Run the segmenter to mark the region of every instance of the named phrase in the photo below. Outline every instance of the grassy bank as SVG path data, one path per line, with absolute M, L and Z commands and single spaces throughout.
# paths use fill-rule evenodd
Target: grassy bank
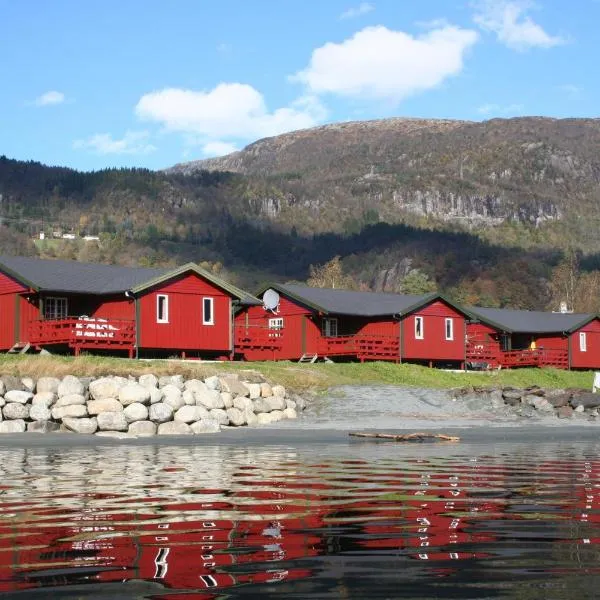
M 551 369 L 532 369 L 504 370 L 485 373 L 454 373 L 407 364 L 399 365 L 388 363 L 368 363 L 302 364 L 287 362 L 243 363 L 205 363 L 194 361 L 140 361 L 92 356 L 70 357 L 31 355 L 0 355 L 0 374 L 37 377 L 44 376 L 54 376 L 61 377 L 68 374 L 97 377 L 110 374 L 126 376 L 153 373 L 157 375 L 180 374 L 187 378 L 197 378 L 229 372 L 235 372 L 248 375 L 256 371 L 271 380 L 299 392 L 306 390 L 320 391 L 332 386 L 348 384 L 388 384 L 432 388 L 449 388 L 470 385 L 494 386 L 501 385 L 524 387 L 535 385 L 552 388 L 575 387 L 591 389 L 593 378 L 593 372 L 574 372 Z

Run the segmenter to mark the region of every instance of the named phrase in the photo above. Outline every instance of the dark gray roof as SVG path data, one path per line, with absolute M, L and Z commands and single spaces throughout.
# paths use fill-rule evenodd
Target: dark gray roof
M 596 315 L 585 313 L 557 313 L 538 311 L 493 308 L 471 307 L 468 311 L 482 321 L 502 330 L 512 333 L 559 333 L 572 331 L 582 326 L 593 319 Z
M 293 284 L 280 284 L 271 286 L 319 311 L 332 314 L 366 316 L 382 316 L 403 313 L 410 309 L 421 305 L 438 295 L 435 294 L 415 295 L 406 295 L 387 293 L 366 292 L 324 288 L 318 288 Z
M 170 278 L 192 270 L 239 299 L 242 304 L 260 304 L 259 300 L 250 294 L 222 280 L 191 263 L 175 269 L 123 267 L 112 265 L 85 263 L 75 261 L 47 260 L 29 257 L 7 256 L 0 256 L 0 269 L 24 284 L 40 291 L 69 293 L 102 294 L 122 293 L 129 290 L 140 292 L 147 287 L 161 283 Z
M 84 263 L 75 261 L 49 260 L 28 257 L 10 256 L 0 256 L 0 269 L 7 271 L 20 281 L 31 285 L 39 290 L 61 292 L 103 294 L 123 292 L 145 282 L 161 276 L 167 273 L 169 269 L 159 268 L 136 268 L 111 265 Z

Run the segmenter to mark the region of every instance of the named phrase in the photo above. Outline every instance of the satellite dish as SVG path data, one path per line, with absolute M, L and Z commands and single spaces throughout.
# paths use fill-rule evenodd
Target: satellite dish
M 264 293 L 262 299 L 265 310 L 270 310 L 275 311 L 278 307 L 280 299 L 279 294 L 275 290 L 271 289 L 267 289 Z

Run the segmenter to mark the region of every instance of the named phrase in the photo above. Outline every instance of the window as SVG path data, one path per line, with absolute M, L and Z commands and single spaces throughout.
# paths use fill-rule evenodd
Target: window
M 579 337 L 579 341 L 580 351 L 582 352 L 586 352 L 587 350 L 587 344 L 586 333 L 584 332 L 580 332 Z
M 338 337 L 338 318 L 324 318 L 322 322 L 322 335 L 325 337 Z
M 44 317 L 47 319 L 57 319 L 66 318 L 68 315 L 68 307 L 67 298 L 61 297 L 46 297 L 44 305 Z
M 415 338 L 418 339 L 423 339 L 424 337 L 424 321 L 423 317 L 419 316 L 415 317 Z
M 214 325 L 214 298 L 203 298 L 203 325 Z
M 454 339 L 453 334 L 453 319 L 451 318 L 446 318 L 445 321 L 445 339 L 450 341 Z
M 274 330 L 269 333 L 269 337 L 281 337 L 282 334 L 281 331 L 284 327 L 284 318 L 270 318 L 268 321 L 268 326 L 269 330 Z
M 157 300 L 156 319 L 157 323 L 168 323 L 169 319 L 168 300 L 170 298 L 166 295 L 157 295 Z

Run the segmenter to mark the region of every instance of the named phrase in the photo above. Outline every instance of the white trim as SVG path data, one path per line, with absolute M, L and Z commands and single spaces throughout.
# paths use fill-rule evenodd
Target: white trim
M 325 317 L 322 321 L 322 328 L 321 330 L 324 337 L 338 337 L 338 318 Z
M 414 331 L 415 335 L 415 339 L 424 339 L 424 317 L 420 316 L 415 316 L 415 327 Z
M 586 352 L 587 350 L 587 339 L 586 332 L 580 332 L 579 335 L 579 348 L 581 352 Z
M 454 340 L 454 329 L 453 325 L 454 319 L 452 318 L 446 318 L 445 321 L 445 340 L 450 341 Z
M 283 330 L 284 326 L 284 317 L 278 317 L 276 318 L 269 318 L 268 321 L 269 337 L 281 337 L 282 335 L 281 331 Z
M 44 319 L 57 319 L 66 318 L 68 315 L 68 301 L 67 297 L 62 297 L 48 296 L 44 298 Z M 49 304 L 54 304 L 54 309 L 50 315 L 48 309 Z M 59 312 L 59 306 L 61 309 Z
M 210 297 L 202 297 L 202 325 L 214 325 L 214 298 Z M 208 301 L 210 307 L 209 311 L 209 319 L 206 315 L 207 309 L 206 311 L 207 301 Z
M 169 296 L 166 294 L 158 294 L 156 297 L 156 323 L 169 323 Z M 162 312 L 161 309 L 161 300 L 163 301 L 162 306 Z

